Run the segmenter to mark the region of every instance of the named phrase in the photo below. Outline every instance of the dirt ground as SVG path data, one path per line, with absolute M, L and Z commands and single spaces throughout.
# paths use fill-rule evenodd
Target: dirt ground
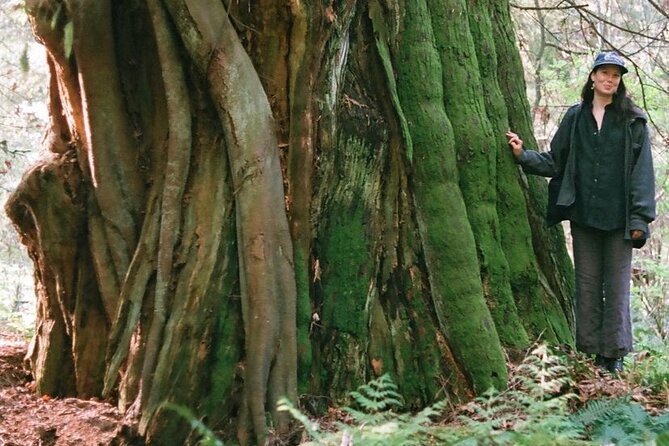
M 23 362 L 28 344 L 15 337 L 0 334 L 0 446 L 102 446 L 110 445 L 119 446 L 142 445 L 143 443 L 124 422 L 122 416 L 114 406 L 104 402 L 71 398 L 57 398 L 41 397 L 32 392 L 31 375 L 24 369 Z

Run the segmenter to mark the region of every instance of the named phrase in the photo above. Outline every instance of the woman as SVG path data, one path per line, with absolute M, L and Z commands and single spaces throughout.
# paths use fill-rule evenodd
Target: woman
M 553 225 L 563 220 L 570 220 L 576 280 L 575 312 L 576 320 L 576 345 L 578 350 L 595 356 L 595 364 L 614 374 L 622 371 L 624 356 L 632 350 L 632 335 L 629 303 L 632 249 L 643 246 L 650 233 L 648 224 L 655 219 L 654 178 L 650 144 L 644 112 L 628 98 L 622 77 L 627 71 L 623 60 L 616 52 L 602 52 L 596 58 L 581 93 L 582 101 L 567 110 L 551 143 L 549 153 L 523 149 L 523 141 L 514 132 L 507 132 L 508 142 L 517 161 L 526 173 L 550 177 L 547 223 Z

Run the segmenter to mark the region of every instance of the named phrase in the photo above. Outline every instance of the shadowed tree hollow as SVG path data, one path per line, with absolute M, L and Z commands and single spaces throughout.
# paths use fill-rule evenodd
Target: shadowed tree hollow
M 168 401 L 189 407 L 211 427 L 235 433 L 242 444 L 256 444 L 288 429 L 287 416 L 274 410 L 283 395 L 321 409 L 342 400 L 348 391 L 382 373 L 390 373 L 412 408 L 443 398 L 462 399 L 506 382 L 505 353 L 520 351 L 536 339 L 571 344 L 571 266 L 560 230 L 544 227 L 545 181 L 524 177 L 515 166 L 503 133 L 510 127 L 531 140 L 531 124 L 522 71 L 507 1 L 421 0 L 336 0 L 331 2 L 182 0 L 27 0 L 35 35 L 46 47 L 50 73 L 49 122 L 44 157 L 28 172 L 5 206 L 34 262 L 38 307 L 36 329 L 28 357 L 41 394 L 109 397 L 134 416 L 151 445 L 184 444 L 188 430 L 161 403 Z

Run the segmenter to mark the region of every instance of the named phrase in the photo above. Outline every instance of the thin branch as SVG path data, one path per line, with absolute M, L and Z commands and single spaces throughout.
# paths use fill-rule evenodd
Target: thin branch
M 542 87 L 544 83 L 542 77 L 542 62 L 546 47 L 547 40 L 546 37 L 546 30 L 544 18 L 545 16 L 541 10 L 537 10 L 537 18 L 540 24 L 540 46 L 538 54 L 536 56 L 535 79 L 535 95 L 534 106 L 536 107 L 540 105 L 542 94 Z M 535 0 L 535 5 L 539 8 L 539 0 Z
M 666 39 L 662 39 L 629 29 L 617 24 L 610 21 L 600 16 L 588 9 L 584 9 L 584 12 L 589 15 L 601 22 L 629 34 L 640 36 L 653 41 L 666 42 Z M 594 24 L 590 20 L 586 18 L 579 7 L 578 11 L 582 18 L 594 26 Z M 569 0 L 571 4 L 571 0 Z
M 662 131 L 662 127 L 656 123 L 651 114 L 646 110 L 648 110 L 646 94 L 646 85 L 643 81 L 641 74 L 642 69 L 637 65 L 633 63 L 636 76 L 639 80 L 639 84 L 641 89 L 641 92 L 643 108 L 646 112 L 649 121 L 659 136 L 666 141 L 667 137 Z
M 560 37 L 556 33 L 551 30 L 543 23 L 537 20 L 535 16 L 531 14 L 528 14 L 529 17 L 541 27 L 544 32 L 545 32 L 557 42 L 561 42 Z M 561 47 L 557 45 L 547 41 L 546 46 L 551 47 L 568 54 L 589 54 L 585 51 L 579 52 L 575 50 L 570 50 L 565 47 Z
M 581 9 L 586 8 L 589 6 L 588 4 L 560 6 L 561 2 L 558 5 L 550 7 L 530 6 L 524 6 L 516 4 L 510 3 L 510 6 L 514 8 L 519 10 L 532 11 L 549 11 L 562 10 Z
M 562 52 L 566 54 L 573 55 L 585 55 L 589 54 L 589 53 L 585 51 L 573 50 L 567 48 L 563 46 L 561 46 L 551 43 L 546 43 L 546 47 L 551 47 Z
M 648 0 L 649 3 L 661 14 L 667 18 L 669 18 L 669 14 L 663 7 L 658 4 L 653 0 Z
M 637 49 L 631 52 L 627 53 L 627 57 L 632 57 L 636 55 L 644 52 L 648 50 L 653 47 L 653 42 L 649 42 L 644 44 L 636 39 L 637 36 L 633 35 L 632 40 L 638 45 Z M 659 34 L 661 34 L 665 31 L 661 30 L 663 31 L 659 31 Z
M 651 32 L 658 25 L 662 28 L 656 31 L 656 36 L 663 35 L 667 28 L 668 21 L 659 17 L 655 20 L 641 20 L 639 25 L 644 27 L 638 31 L 641 32 Z M 621 0 L 616 0 L 617 7 L 620 13 L 620 17 L 626 26 L 630 26 L 631 17 L 623 12 L 623 9 L 620 4 Z M 627 0 L 623 0 L 621 1 L 627 2 Z

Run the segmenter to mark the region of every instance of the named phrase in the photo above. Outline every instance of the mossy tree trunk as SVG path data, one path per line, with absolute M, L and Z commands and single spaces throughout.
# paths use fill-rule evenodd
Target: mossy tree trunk
M 341 401 L 349 390 L 375 376 L 389 372 L 412 407 L 441 398 L 465 399 L 490 387 L 506 385 L 505 353 L 519 352 L 539 337 L 555 342 L 571 343 L 571 268 L 559 229 L 545 229 L 542 219 L 545 181 L 525 178 L 513 162 L 503 134 L 510 126 L 532 139 L 522 71 L 506 1 L 424 0 L 340 0 L 328 5 L 294 1 L 144 0 L 31 1 L 27 4 L 36 36 L 47 48 L 50 71 L 50 122 L 43 159 L 26 175 L 6 206 L 35 264 L 38 305 L 37 327 L 29 356 L 40 394 L 112 397 L 138 421 L 138 428 L 154 445 L 183 444 L 186 430 L 161 404 L 166 401 L 189 406 L 211 426 L 227 430 L 234 421 L 241 443 L 263 443 L 270 433 L 265 413 L 270 411 L 276 433 L 286 432 L 289 420 L 275 411 L 277 398 L 305 394 L 304 404 Z

